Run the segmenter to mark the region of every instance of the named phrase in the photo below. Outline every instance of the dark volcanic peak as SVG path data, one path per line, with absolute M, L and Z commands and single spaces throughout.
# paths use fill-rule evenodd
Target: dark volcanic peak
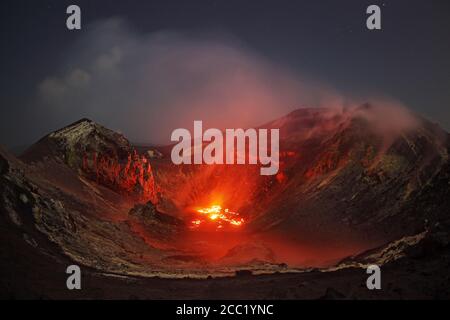
M 420 136 L 427 140 L 438 148 L 447 143 L 449 134 L 438 125 L 431 122 L 405 108 L 396 105 L 372 104 L 367 103 L 362 105 L 349 107 L 315 108 L 303 108 L 295 110 L 285 116 L 263 125 L 264 128 L 280 128 L 280 140 L 285 143 L 287 148 L 296 147 L 305 142 L 313 142 L 313 146 L 318 144 L 313 139 L 331 139 L 339 134 L 343 138 L 365 140 L 379 140 L 380 145 L 384 148 L 388 148 L 399 139 L 415 139 Z
M 314 236 L 314 230 L 311 226 L 320 226 L 320 233 L 324 234 L 329 231 L 333 238 L 346 234 L 357 235 L 357 230 L 361 231 L 361 237 L 374 239 L 378 243 L 409 234 L 423 227 L 424 221 L 434 215 L 439 216 L 448 209 L 434 209 L 433 198 L 441 203 L 443 197 L 435 191 L 431 193 L 427 186 L 440 185 L 440 190 L 449 190 L 449 182 L 444 188 L 440 177 L 447 177 L 450 145 L 449 135 L 438 126 L 409 111 L 398 107 L 366 105 L 352 108 L 300 109 L 270 123 L 266 127 L 280 128 L 280 150 L 286 150 L 295 156 L 280 158 L 281 183 L 278 192 L 274 183 L 270 190 L 270 201 L 265 202 L 268 193 L 259 195 L 254 204 L 264 204 L 258 217 L 248 223 L 257 228 L 277 228 L 279 233 L 289 233 L 293 230 L 299 234 Z M 407 214 L 413 207 L 430 208 L 413 214 Z M 429 195 L 422 198 L 418 195 Z
M 86 177 L 107 187 L 124 193 L 128 195 L 136 196 L 140 199 L 156 201 L 155 190 L 152 171 L 148 156 L 140 155 L 123 135 L 107 128 L 89 119 L 82 119 L 44 137 L 26 151 L 21 157 L 26 163 L 52 167 L 52 161 L 63 163 L 80 175 Z
M 116 132 L 106 128 L 99 124 L 87 118 L 84 118 L 60 129 L 55 131 L 45 136 L 25 151 L 21 158 L 27 162 L 35 162 L 44 160 L 44 158 L 51 155 L 60 157 L 69 156 L 69 161 L 71 152 L 95 152 L 99 153 L 108 152 L 112 152 L 116 153 L 118 157 L 126 157 L 132 150 L 131 144 L 124 136 Z
M 107 151 L 111 151 L 111 148 L 115 149 L 120 157 L 122 152 L 124 154 L 130 153 L 132 148 L 130 143 L 123 135 L 104 127 L 89 119 L 83 119 L 54 132 L 49 135 L 48 138 L 56 140 L 58 144 L 62 144 L 65 148 L 83 148 L 87 151 L 94 151 L 98 152 Z

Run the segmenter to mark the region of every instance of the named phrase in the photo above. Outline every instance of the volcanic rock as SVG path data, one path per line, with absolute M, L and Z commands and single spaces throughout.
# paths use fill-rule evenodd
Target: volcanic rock
M 148 156 L 144 154 L 140 155 L 123 135 L 108 129 L 88 119 L 82 119 L 50 134 L 43 138 L 25 152 L 20 158 L 30 164 L 42 163 L 51 165 L 51 160 L 64 163 L 79 174 L 85 176 L 91 180 L 117 191 L 125 195 L 131 196 L 139 200 L 157 202 L 157 188 L 154 181 L 152 169 Z
M 415 234 L 423 225 L 425 219 L 442 220 L 450 208 L 449 202 L 445 200 L 449 193 L 450 137 L 444 130 L 415 114 L 405 112 L 398 116 L 398 125 L 382 117 L 383 109 L 368 105 L 353 109 L 301 109 L 262 127 L 280 127 L 280 150 L 289 150 L 295 156 L 282 156 L 280 170 L 285 176 L 283 183 L 272 183 L 266 191 L 252 192 L 254 205 L 251 209 L 253 217 L 246 225 L 252 230 L 268 230 L 277 234 L 297 234 L 300 240 L 313 239 L 322 241 L 367 242 L 381 244 L 400 237 Z M 244 209 L 236 208 L 241 212 L 245 213 Z

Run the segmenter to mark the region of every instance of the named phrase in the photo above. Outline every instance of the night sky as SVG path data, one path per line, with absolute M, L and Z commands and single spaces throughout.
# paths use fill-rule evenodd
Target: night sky
M 302 78 L 305 95 L 314 91 L 330 91 L 362 99 L 375 96 L 394 99 L 450 130 L 450 0 L 396 1 L 300 1 L 234 0 L 158 1 L 130 0 L 124 1 L 4 0 L 1 7 L 1 36 L 0 117 L 1 135 L 0 144 L 12 147 L 30 144 L 46 133 L 86 116 L 123 133 L 134 141 L 162 143 L 173 127 L 185 123 L 168 120 L 189 111 L 191 97 L 204 107 L 208 102 L 211 106 L 211 124 L 215 124 L 214 116 L 232 104 L 238 104 L 223 92 L 229 92 L 232 97 L 258 101 L 255 96 L 273 86 L 274 94 L 265 98 L 273 102 L 279 99 L 280 108 L 253 117 L 257 123 L 279 116 L 314 99 L 296 101 L 296 77 Z M 367 31 L 365 10 L 370 3 L 382 7 L 382 31 Z M 82 12 L 82 31 L 66 30 L 66 7 L 71 4 L 80 5 Z M 227 86 L 229 66 L 238 69 L 243 66 L 246 73 L 240 81 Z M 95 61 L 111 68 L 97 75 Z M 249 94 L 236 88 L 249 80 Z M 54 94 L 59 89 L 57 98 L 48 99 L 49 92 Z M 243 114 L 243 125 L 250 125 Z M 210 87 L 216 81 L 220 87 Z M 226 106 L 219 101 L 227 100 Z

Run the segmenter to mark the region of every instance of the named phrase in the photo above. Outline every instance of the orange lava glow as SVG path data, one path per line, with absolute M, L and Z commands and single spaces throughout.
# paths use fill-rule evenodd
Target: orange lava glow
M 245 220 L 241 218 L 239 213 L 232 211 L 228 209 L 224 209 L 219 205 L 211 205 L 213 206 L 203 208 L 199 208 L 195 210 L 199 216 L 191 221 L 191 228 L 194 229 L 198 228 L 204 225 L 211 225 L 212 222 L 215 226 L 216 230 L 220 230 L 227 226 L 238 227 L 242 226 L 244 224 Z

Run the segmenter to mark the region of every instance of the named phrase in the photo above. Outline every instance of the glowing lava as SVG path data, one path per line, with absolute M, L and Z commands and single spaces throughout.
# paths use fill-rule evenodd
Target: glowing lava
M 212 222 L 215 225 L 216 229 L 221 229 L 227 226 L 240 227 L 244 223 L 244 219 L 239 217 L 239 213 L 231 211 L 228 209 L 224 209 L 219 205 L 214 205 L 204 208 L 200 208 L 196 209 L 196 213 L 197 213 L 201 216 L 191 221 L 191 228 L 197 228 L 203 225 L 207 224 L 211 225 Z

